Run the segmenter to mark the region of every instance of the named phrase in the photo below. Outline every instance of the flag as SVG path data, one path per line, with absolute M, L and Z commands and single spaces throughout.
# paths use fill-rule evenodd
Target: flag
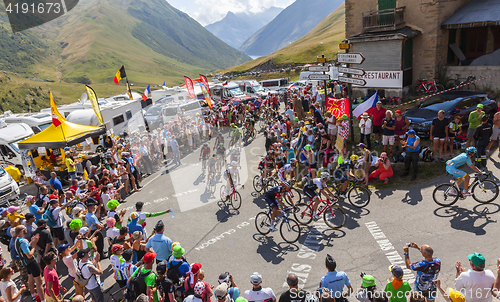
M 224 86 L 225 86 L 229 83 L 226 81 L 221 84 Z
M 349 102 L 347 98 L 343 99 L 338 99 L 327 97 L 326 106 L 326 110 L 330 112 L 337 118 L 338 118 L 345 114 L 349 117 Z
M 86 85 L 87 92 L 88 98 L 90 101 L 92 105 L 94 111 L 97 117 L 100 124 L 100 125 L 104 125 L 105 124 L 100 109 L 98 102 L 98 100 L 95 92 L 90 86 Z
M 123 78 L 126 78 L 126 75 L 125 70 L 123 65 L 118 72 L 117 70 L 117 72 L 113 81 L 114 81 L 114 83 L 118 85 L 120 80 Z
M 196 97 L 194 91 L 193 83 L 191 79 L 188 77 L 184 76 L 186 87 L 188 91 L 189 95 L 189 98 L 194 99 Z
M 149 96 L 150 92 L 151 94 L 150 85 L 148 85 L 148 86 L 145 90 L 142 96 L 142 98 L 145 102 Z
M 291 86 L 287 89 L 289 90 L 293 88 L 294 86 L 295 88 L 295 84 L 291 84 L 293 85 L 289 85 Z
M 133 98 L 130 85 L 128 81 L 128 78 L 127 80 L 127 84 L 126 82 L 127 88 L 127 93 L 131 101 L 132 99 L 133 101 Z
M 341 122 L 342 127 L 340 127 L 339 133 L 341 137 L 345 140 L 348 138 L 349 134 L 349 120 L 345 120 Z
M 162 86 L 163 89 L 167 89 L 165 81 Z
M 50 100 L 51 110 L 52 122 L 55 127 L 57 127 L 62 124 L 65 120 L 65 119 L 59 112 L 53 97 L 52 93 L 50 91 Z
M 201 89 L 207 103 L 210 109 L 212 110 L 212 104 L 207 87 L 202 83 L 200 83 Z
M 353 110 L 353 115 L 357 117 L 361 116 L 361 115 L 372 107 L 375 107 L 378 100 L 378 93 L 376 92 L 375 94 L 370 97 L 370 98 L 359 105 Z
M 211 91 L 210 93 L 209 85 L 207 79 L 204 75 L 199 74 L 201 82 L 204 84 L 208 92 L 209 96 L 211 96 Z

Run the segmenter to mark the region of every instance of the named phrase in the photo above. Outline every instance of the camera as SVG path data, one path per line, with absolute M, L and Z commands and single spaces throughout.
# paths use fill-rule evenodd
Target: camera
M 367 274 L 365 272 L 361 272 L 360 275 L 361 279 L 362 278 Z

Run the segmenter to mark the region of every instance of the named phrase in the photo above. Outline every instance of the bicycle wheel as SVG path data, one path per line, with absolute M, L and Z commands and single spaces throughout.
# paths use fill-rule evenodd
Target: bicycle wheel
M 444 90 L 444 86 L 440 84 L 436 84 L 436 87 L 437 91 L 443 91 Z
M 226 186 L 224 185 L 223 184 L 220 188 L 220 201 L 225 203 L 227 199 L 226 190 Z
M 334 229 L 338 229 L 344 226 L 347 218 L 345 213 L 339 206 L 335 205 L 331 205 L 329 208 L 325 209 L 325 211 L 323 215 L 324 221 L 330 228 Z
M 470 83 L 467 85 L 467 89 L 470 90 L 476 90 L 476 84 L 474 83 Z
M 263 189 L 264 188 L 263 181 L 260 175 L 256 175 L 253 179 L 253 186 L 256 192 L 260 193 Z
M 241 206 L 242 202 L 242 200 L 241 196 L 239 192 L 235 191 L 233 195 L 231 196 L 230 200 L 231 206 L 232 206 L 234 210 L 238 210 Z
M 495 182 L 488 179 L 486 179 L 479 182 L 477 182 L 472 188 L 471 192 L 473 193 L 473 197 L 477 202 L 482 203 L 489 203 L 496 199 L 499 193 L 499 188 L 497 184 Z
M 280 226 L 280 232 L 282 239 L 288 243 L 293 243 L 297 241 L 300 237 L 301 233 L 301 230 L 299 224 L 294 220 L 289 218 L 287 219 L 283 219 L 283 220 Z
M 293 216 L 294 214 L 294 218 L 301 224 L 304 225 L 308 225 L 312 220 L 313 219 L 312 214 L 312 207 L 309 207 L 308 204 L 304 203 L 300 203 L 295 205 L 298 207 L 298 211 L 294 211 Z
M 257 230 L 260 234 L 265 235 L 269 233 L 270 231 L 271 220 L 270 216 L 267 213 L 263 212 L 259 212 L 255 218 L 255 225 Z
M 370 201 L 370 191 L 364 187 L 353 186 L 348 192 L 347 196 L 350 203 L 352 205 L 357 208 L 362 208 L 368 205 Z
M 450 184 L 441 184 L 434 189 L 433 194 L 433 198 L 436 203 L 441 206 L 450 206 L 456 203 L 459 197 L 460 193 L 459 191 L 454 185 Z
M 290 192 L 287 192 L 287 195 L 290 196 L 294 204 L 295 205 L 296 205 L 302 201 L 302 198 L 300 193 L 297 189 L 293 188 L 291 188 Z M 289 206 L 292 206 L 289 201 L 288 198 L 284 198 L 285 200 L 285 204 Z
M 414 86 L 412 90 L 414 95 L 416 96 L 421 95 L 425 92 L 425 90 L 423 86 L 424 85 L 419 84 L 415 86 Z

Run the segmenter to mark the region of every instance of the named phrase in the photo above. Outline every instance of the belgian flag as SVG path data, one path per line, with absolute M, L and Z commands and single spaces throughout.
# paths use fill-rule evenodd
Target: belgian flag
M 117 72 L 113 81 L 114 81 L 114 83 L 118 85 L 120 80 L 123 78 L 126 78 L 126 73 L 123 65 L 118 72 L 117 70 Z

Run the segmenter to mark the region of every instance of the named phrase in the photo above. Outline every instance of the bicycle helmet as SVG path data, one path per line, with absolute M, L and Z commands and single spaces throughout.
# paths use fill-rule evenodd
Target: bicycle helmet
M 295 165 L 293 164 L 297 164 L 298 160 L 297 162 L 297 159 L 293 158 L 291 159 L 290 160 L 290 164 Z
M 291 186 L 291 182 L 287 181 L 283 182 L 283 185 L 288 188 L 292 187 Z
M 201 296 L 203 293 L 205 289 L 205 285 L 204 284 L 201 280 L 197 282 L 194 287 L 194 293 L 199 296 Z
M 354 154 L 350 156 L 350 160 L 353 161 L 358 161 L 359 157 L 359 156 Z
M 208 145 L 209 144 L 205 143 L 204 142 L 203 147 L 208 147 Z
M 268 153 L 268 155 L 274 155 L 274 150 L 269 150 Z
M 329 173 L 325 172 L 323 172 L 320 174 L 320 178 L 322 179 L 326 179 L 328 180 L 330 176 Z
M 236 161 L 232 161 L 231 164 L 231 166 L 238 166 L 238 163 Z
M 473 154 L 476 153 L 477 150 L 476 147 L 468 147 L 466 150 L 466 151 L 468 154 L 471 153 Z
M 235 124 L 233 123 L 230 124 L 231 127 L 235 127 Z

